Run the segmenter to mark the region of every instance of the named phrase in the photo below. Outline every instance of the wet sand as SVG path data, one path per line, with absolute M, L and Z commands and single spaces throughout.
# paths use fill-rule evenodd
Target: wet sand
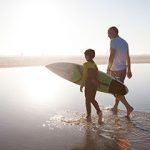
M 125 119 L 126 111 L 120 110 L 118 114 L 116 115 L 106 108 L 101 106 L 102 98 L 102 94 L 100 94 L 100 105 L 102 108 L 104 124 L 98 126 L 97 120 L 97 116 L 93 110 L 92 116 L 92 123 L 88 123 L 85 121 L 84 102 L 81 97 L 79 99 L 79 88 L 65 81 L 64 82 L 64 86 L 61 82 L 63 81 L 60 77 L 56 78 L 51 75 L 49 71 L 44 68 L 23 68 L 25 69 L 17 68 L 9 69 L 4 67 L 22 66 L 22 64 L 13 60 L 14 64 L 10 61 L 5 64 L 1 64 L 3 67 L 0 74 L 1 79 L 0 84 L 0 149 L 5 150 L 142 150 L 149 150 L 150 144 L 150 112 L 140 112 L 136 110 L 131 114 L 130 120 Z M 53 79 L 57 85 L 57 92 L 54 91 L 50 92 L 51 84 Z M 144 111 L 148 103 L 145 93 L 145 97 L 141 102 L 141 97 L 138 101 L 145 104 Z M 33 65 L 38 64 L 26 60 L 23 65 Z M 132 83 L 136 87 L 137 82 L 140 78 L 135 78 Z M 149 94 L 145 84 L 143 92 Z M 37 93 L 43 90 L 48 90 L 42 94 Z M 64 97 L 68 93 L 68 89 L 70 94 L 74 93 L 70 96 Z M 131 90 L 131 98 L 134 93 L 136 92 Z M 135 95 L 138 99 L 142 94 L 141 92 L 140 95 Z M 143 79 L 149 79 L 148 74 Z M 49 92 L 48 97 L 44 97 L 47 92 Z M 39 86 L 39 90 L 35 90 L 36 86 Z M 143 84 L 148 82 L 149 80 L 145 81 Z M 146 68 L 149 66 L 141 67 L 142 68 Z M 54 98 L 50 96 L 54 94 Z M 61 85 L 58 89 L 58 84 Z M 42 62 L 38 60 L 38 63 Z M 61 98 L 57 98 L 60 96 L 61 94 Z
M 131 149 L 142 150 L 140 149 L 148 150 L 150 145 L 149 141 L 150 139 L 150 113 L 134 112 L 131 117 L 131 120 L 126 119 L 124 116 L 125 112 L 120 110 L 118 114 L 114 115 L 110 110 L 103 109 L 103 114 L 104 122 L 102 125 L 98 125 L 97 120 L 97 116 L 93 114 L 92 117 L 92 123 L 87 123 L 85 120 L 85 114 L 77 112 L 69 111 L 65 111 L 50 113 L 44 121 L 42 117 L 38 117 L 37 114 L 32 114 L 22 121 L 21 118 L 9 120 L 2 122 L 5 120 L 1 120 L 0 127 L 0 145 L 1 149 L 6 150 L 102 150 L 126 150 Z

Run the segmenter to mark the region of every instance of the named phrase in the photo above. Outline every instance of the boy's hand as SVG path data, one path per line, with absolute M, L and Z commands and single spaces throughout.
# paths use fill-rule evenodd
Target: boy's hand
M 80 86 L 80 92 L 83 92 L 83 88 L 84 87 Z

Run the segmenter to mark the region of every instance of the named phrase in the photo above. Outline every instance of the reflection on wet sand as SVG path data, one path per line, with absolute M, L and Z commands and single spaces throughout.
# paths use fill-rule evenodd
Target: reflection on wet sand
M 78 86 L 72 84 L 63 80 L 59 77 L 53 75 L 53 74 L 43 67 L 8 68 L 1 68 L 0 79 L 1 86 L 0 87 L 0 99 L 1 97 L 0 106 L 1 106 L 0 113 L 0 149 L 5 150 L 60 150 L 82 150 L 86 149 L 97 150 L 109 149 L 130 150 L 149 150 L 150 144 L 150 132 L 149 91 L 149 65 L 138 64 L 133 66 L 135 76 L 131 83 L 126 84 L 130 86 L 130 92 L 129 96 L 134 104 L 135 111 L 131 115 L 130 121 L 123 116 L 126 115 L 126 111 L 119 110 L 118 114 L 114 115 L 110 110 L 102 107 L 104 122 L 101 126 L 97 124 L 97 116 L 93 110 L 92 119 L 93 123 L 88 125 L 85 119 L 86 114 L 82 113 L 84 106 L 84 101 L 81 101 L 83 95 L 80 95 Z M 112 102 L 112 97 L 100 93 L 97 98 L 100 100 L 100 104 L 104 106 L 109 106 Z M 136 110 L 142 111 L 140 113 Z M 141 72 L 145 72 L 142 75 Z M 72 111 L 67 111 L 69 109 Z
M 55 129 L 53 128 L 58 128 L 62 130 L 71 126 L 72 130 L 76 128 L 76 134 L 80 134 L 84 135 L 80 137 L 80 139 L 81 143 L 75 144 L 69 146 L 69 150 L 101 150 L 99 149 L 106 150 L 129 150 L 136 146 L 134 142 L 136 142 L 131 139 L 132 135 L 139 134 L 140 131 L 141 133 L 141 128 L 137 126 L 137 125 L 133 120 L 132 122 L 133 118 L 132 116 L 131 120 L 124 117 L 125 112 L 123 111 L 119 111 L 118 115 L 114 115 L 111 111 L 107 110 L 103 110 L 105 119 L 104 124 L 100 125 L 97 124 L 97 116 L 95 115 L 92 116 L 92 123 L 87 123 L 85 119 L 85 114 L 79 113 L 80 112 L 75 112 L 67 111 L 56 115 L 50 118 L 48 125 L 50 130 Z M 138 135 L 138 137 L 135 136 L 134 139 L 139 142 L 140 138 L 142 138 L 142 135 Z M 142 141 L 140 142 L 147 142 L 146 138 L 145 141 L 140 140 Z M 75 142 L 78 139 L 74 139 Z M 64 137 L 65 139 L 65 135 L 64 133 Z
M 150 122 L 149 124 L 150 118 L 150 114 L 148 113 L 134 112 L 132 116 L 131 115 L 131 119 L 124 117 L 126 111 L 121 111 L 120 109 L 118 113 L 119 114 L 115 115 L 110 111 L 104 108 L 103 112 L 104 116 L 104 124 L 100 125 L 97 124 L 97 115 L 93 115 L 92 118 L 92 123 L 87 123 L 85 119 L 85 114 L 84 114 L 77 112 L 66 111 L 56 115 L 50 118 L 48 125 L 50 130 L 56 128 L 63 130 L 67 128 L 71 127 L 71 129 L 75 129 L 76 134 L 80 134 L 84 136 L 79 136 L 81 143 L 71 145 L 68 149 L 71 150 L 101 150 L 99 149 L 106 150 L 129 150 L 134 148 L 138 149 L 139 147 L 142 149 L 148 149 L 148 145 L 150 137 L 150 126 L 149 128 Z M 74 139 L 75 142 L 78 139 Z M 65 135 L 64 133 L 64 137 L 65 139 Z M 142 122 L 142 124 L 139 123 Z
M 119 149 L 119 147 L 116 142 L 112 139 L 109 139 L 105 137 L 100 134 L 100 128 L 96 128 L 98 129 L 95 131 L 93 131 L 93 126 L 94 128 L 93 124 L 86 124 L 85 127 L 85 133 L 83 142 L 81 146 L 75 146 L 69 150 L 98 150 L 102 149 L 103 150 L 107 150 L 112 149 L 110 150 L 115 150 Z

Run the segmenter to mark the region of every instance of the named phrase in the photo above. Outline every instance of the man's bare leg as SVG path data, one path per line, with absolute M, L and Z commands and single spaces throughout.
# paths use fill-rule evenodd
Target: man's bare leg
M 129 117 L 129 116 L 133 110 L 134 110 L 132 106 L 130 105 L 129 104 L 123 95 L 122 97 L 121 95 L 120 100 L 125 106 L 127 110 L 127 116 L 125 117 Z
M 118 100 L 116 97 L 115 102 L 114 106 L 110 109 L 115 113 L 119 112 L 118 111 L 119 98 Z

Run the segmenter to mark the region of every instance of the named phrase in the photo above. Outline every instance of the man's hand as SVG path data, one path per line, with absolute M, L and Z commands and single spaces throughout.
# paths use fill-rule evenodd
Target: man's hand
M 107 70 L 107 74 L 110 75 L 110 70 Z
M 110 68 L 108 66 L 106 74 L 107 73 L 109 76 L 110 74 Z
M 130 79 L 132 76 L 132 72 L 131 71 L 127 71 L 127 77 Z

